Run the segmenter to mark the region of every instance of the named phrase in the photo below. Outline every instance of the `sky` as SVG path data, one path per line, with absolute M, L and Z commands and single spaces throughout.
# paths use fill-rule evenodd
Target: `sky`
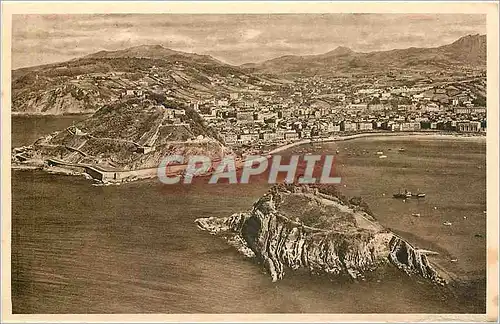
M 288 14 L 277 15 L 261 14 L 245 15 L 241 14 L 209 15 L 156 14 L 60 15 L 14 15 L 12 33 L 12 68 L 17 68 L 64 61 L 103 50 L 116 50 L 139 45 L 161 45 L 171 49 L 210 55 L 224 62 L 235 65 L 252 62 L 258 62 L 284 55 L 301 55 L 325 53 L 339 46 L 345 46 L 360 52 L 365 52 L 413 47 L 433 47 L 448 44 L 465 35 L 486 33 L 486 16 L 478 14 Z

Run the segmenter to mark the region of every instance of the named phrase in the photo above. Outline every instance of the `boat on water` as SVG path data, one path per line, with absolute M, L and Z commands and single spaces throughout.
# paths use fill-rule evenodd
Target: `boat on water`
M 402 199 L 413 198 L 423 198 L 427 195 L 424 193 L 413 193 L 405 189 L 403 193 L 401 192 L 394 194 L 393 195 L 394 198 Z
M 399 192 L 395 194 L 393 194 L 394 199 L 395 198 L 398 198 L 403 199 L 410 198 L 412 197 L 412 193 L 408 191 L 405 189 L 404 193 Z

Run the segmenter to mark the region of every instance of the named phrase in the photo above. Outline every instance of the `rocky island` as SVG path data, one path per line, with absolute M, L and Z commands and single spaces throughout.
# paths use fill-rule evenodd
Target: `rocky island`
M 430 262 L 428 256 L 436 253 L 413 246 L 405 240 L 379 224 L 361 202 L 354 199 L 348 201 L 343 197 L 332 193 L 332 187 L 291 185 L 276 185 L 257 201 L 249 211 L 234 214 L 228 217 L 214 218 L 199 218 L 194 221 L 200 229 L 222 237 L 248 257 L 254 257 L 264 266 L 274 281 L 282 279 L 287 269 L 294 270 L 302 268 L 308 269 L 311 273 L 349 276 L 353 278 L 362 278 L 365 273 L 383 266 L 395 266 L 409 275 L 419 276 L 439 285 L 445 285 L 449 280 L 449 276 Z

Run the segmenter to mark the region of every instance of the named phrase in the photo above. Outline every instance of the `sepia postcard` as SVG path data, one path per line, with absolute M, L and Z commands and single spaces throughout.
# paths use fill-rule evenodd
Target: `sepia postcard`
M 318 322 L 498 322 L 498 108 L 498 11 L 498 2 L 271 2 L 231 1 L 209 2 L 7 2 L 2 2 L 1 216 L 2 224 L 2 322 Z

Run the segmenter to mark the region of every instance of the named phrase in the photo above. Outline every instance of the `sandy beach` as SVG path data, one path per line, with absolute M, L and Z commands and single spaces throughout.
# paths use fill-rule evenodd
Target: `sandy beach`
M 420 138 L 431 139 L 456 139 L 461 140 L 484 141 L 486 140 L 486 134 L 475 134 L 473 135 L 461 133 L 446 133 L 424 132 L 378 132 L 376 133 L 365 133 L 350 135 L 342 135 L 325 138 L 315 139 L 314 140 L 308 139 L 303 140 L 287 144 L 276 148 L 270 151 L 268 154 L 275 154 L 300 145 L 315 143 L 324 143 L 350 140 L 362 138 L 387 138 L 396 137 L 399 139 L 416 139 Z

